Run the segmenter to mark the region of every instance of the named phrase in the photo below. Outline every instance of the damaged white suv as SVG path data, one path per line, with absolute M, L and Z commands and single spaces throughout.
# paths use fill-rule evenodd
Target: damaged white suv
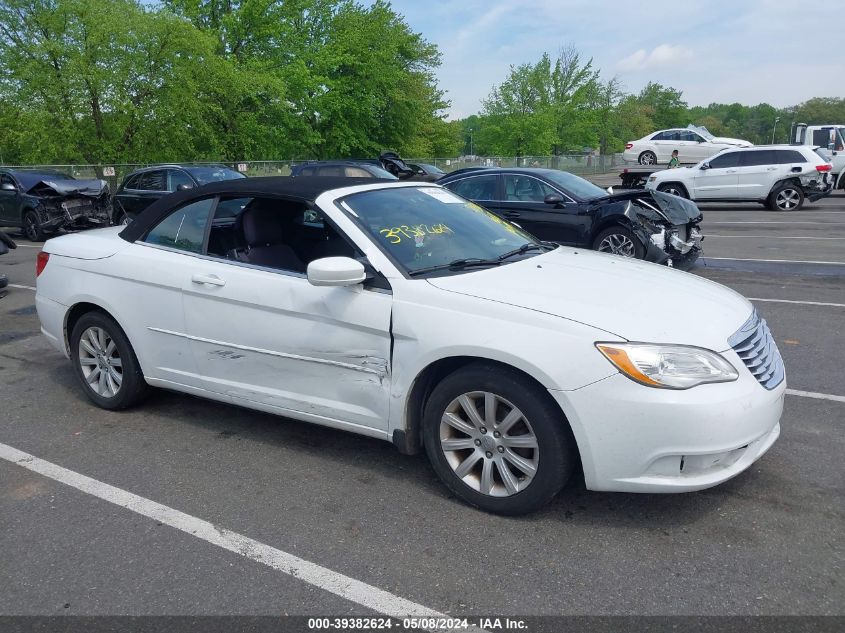
M 829 194 L 832 189 L 831 164 L 810 147 L 787 145 L 772 145 L 725 150 L 713 157 L 690 167 L 660 171 L 649 177 L 645 188 L 682 196 L 696 201 L 731 202 L 759 202 L 776 211 L 792 211 L 800 209 L 805 200 L 814 201 Z

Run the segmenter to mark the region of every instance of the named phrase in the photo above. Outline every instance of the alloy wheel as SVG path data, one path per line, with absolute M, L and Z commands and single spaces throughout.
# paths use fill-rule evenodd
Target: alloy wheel
M 601 241 L 597 250 L 601 252 L 609 253 L 626 257 L 635 257 L 635 246 L 631 239 L 622 234 L 615 233 L 606 236 Z
M 104 398 L 112 398 L 119 392 L 123 379 L 123 366 L 116 343 L 106 330 L 100 327 L 90 327 L 83 332 L 79 340 L 78 359 L 85 382 L 96 394 Z
M 641 165 L 651 165 L 656 163 L 656 157 L 650 152 L 645 152 L 640 156 L 639 161 Z
M 31 241 L 37 241 L 39 232 L 38 229 L 37 219 L 29 212 L 24 219 L 24 232 L 27 239 Z
M 800 196 L 799 192 L 791 188 L 786 188 L 777 193 L 775 199 L 775 203 L 778 209 L 785 210 L 790 210 L 798 206 L 800 200 Z
M 485 495 L 497 497 L 507 497 L 518 493 L 530 485 L 537 471 L 539 459 L 539 448 L 537 438 L 530 423 L 521 411 L 507 400 L 492 392 L 475 391 L 463 394 L 452 400 L 443 413 L 439 429 L 440 445 L 447 462 L 456 476 L 471 488 Z

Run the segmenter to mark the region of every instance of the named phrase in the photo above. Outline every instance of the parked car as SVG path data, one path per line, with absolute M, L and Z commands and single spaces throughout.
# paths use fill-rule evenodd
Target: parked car
M 21 227 L 25 236 L 32 241 L 42 241 L 51 234 L 61 229 L 85 228 L 108 225 L 110 204 L 108 183 L 100 179 L 78 180 L 67 174 L 52 170 L 0 169 L 0 226 Z
M 433 182 L 446 175 L 446 172 L 436 166 L 424 163 L 408 163 L 408 167 L 412 169 L 415 175 L 415 180 Z
M 246 178 L 243 174 L 221 165 L 206 165 L 196 166 L 175 164 L 153 166 L 137 170 L 126 176 L 114 195 L 112 221 L 116 225 L 125 225 L 134 219 L 152 203 L 162 197 L 178 190 L 194 188 L 212 182 Z
M 579 468 L 589 489 L 637 492 L 682 492 L 710 487 L 737 475 L 758 459 L 778 438 L 785 387 L 783 363 L 769 330 L 747 299 L 711 281 L 640 262 L 540 243 L 512 224 L 437 185 L 348 179 L 271 177 L 214 183 L 161 198 L 129 225 L 50 239 L 38 257 L 36 303 L 43 333 L 70 361 L 88 399 L 107 410 L 135 405 L 151 385 L 392 441 L 404 453 L 425 450 L 438 476 L 462 500 L 489 511 L 516 515 L 542 507 Z M 234 219 L 225 203 L 234 199 L 242 210 Z
M 667 263 L 685 270 L 689 269 L 699 257 L 703 237 L 700 228 L 701 214 L 696 205 L 669 195 L 654 195 L 642 191 L 613 194 L 573 174 L 557 170 L 533 168 L 490 168 L 448 175 L 437 182 L 458 194 L 475 202 L 543 240 L 659 263 Z
M 645 189 L 670 193 L 696 201 L 719 202 L 759 202 L 776 211 L 792 211 L 800 209 L 806 199 L 813 201 L 830 194 L 832 190 L 831 164 L 809 146 L 772 145 L 767 146 L 727 150 L 692 167 L 660 171 L 649 177 Z
M 751 143 L 745 140 L 723 137 L 715 137 L 702 127 L 690 126 L 686 128 L 676 128 L 655 132 L 635 141 L 628 142 L 623 153 L 623 159 L 627 162 L 636 162 L 642 165 L 669 164 L 673 150 L 678 150 L 680 163 L 695 163 L 708 158 L 729 147 L 751 147 Z
M 314 161 L 294 166 L 291 171 L 291 177 L 308 176 L 333 177 L 368 178 L 396 180 L 398 178 L 387 171 L 374 160 L 372 161 Z

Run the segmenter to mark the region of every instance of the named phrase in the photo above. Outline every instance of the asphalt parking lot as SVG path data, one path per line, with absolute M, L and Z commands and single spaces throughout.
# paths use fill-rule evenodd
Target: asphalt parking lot
M 752 299 L 769 323 L 786 362 L 789 387 L 779 442 L 749 470 L 718 488 L 680 496 L 591 493 L 575 481 L 548 508 L 529 517 L 507 518 L 480 513 L 449 497 L 422 456 L 403 457 L 388 443 L 158 390 L 143 406 L 116 414 L 97 409 L 84 397 L 69 364 L 41 338 L 34 303 L 34 262 L 39 248 L 15 234 L 20 248 L 0 258 L 0 268 L 13 284 L 0 305 L 0 444 L 109 485 L 92 495 L 5 459 L 0 460 L 0 614 L 152 615 L 281 614 L 326 615 L 374 614 L 391 596 L 440 613 L 486 615 L 590 614 L 613 615 L 845 615 L 845 409 L 845 196 L 841 192 L 798 212 L 779 215 L 756 206 L 704 205 L 705 256 L 693 273 L 727 285 Z M 346 599 L 331 587 L 359 588 L 354 580 L 382 590 L 375 601 Z M 145 507 L 137 499 L 116 503 L 123 491 L 190 516 L 133 511 L 122 506 Z M 255 540 L 228 549 L 221 546 L 229 531 Z

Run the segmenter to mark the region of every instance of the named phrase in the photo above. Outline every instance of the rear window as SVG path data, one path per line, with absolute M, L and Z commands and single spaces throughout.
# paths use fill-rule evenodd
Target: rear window
M 756 150 L 754 151 L 741 152 L 740 165 L 741 167 L 752 166 L 769 165 L 778 164 L 775 150 Z
M 808 162 L 807 160 L 801 152 L 794 150 L 776 150 L 775 153 L 778 164 L 783 164 L 804 163 Z

